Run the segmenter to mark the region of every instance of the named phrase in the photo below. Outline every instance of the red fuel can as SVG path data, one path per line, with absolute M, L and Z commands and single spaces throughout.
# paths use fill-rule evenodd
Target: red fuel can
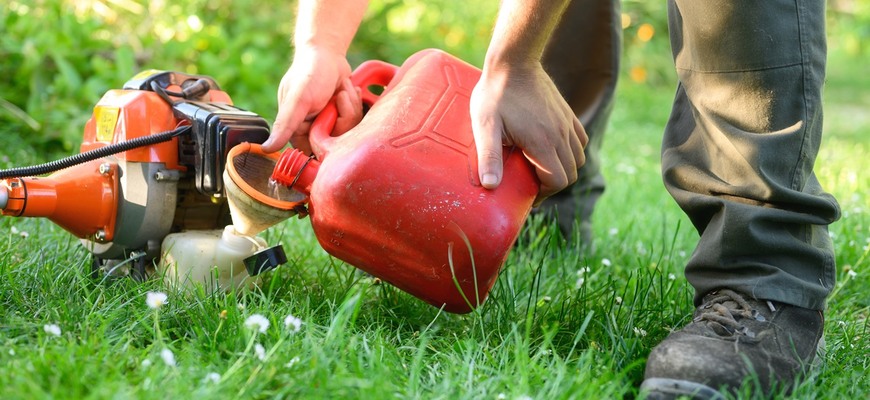
M 486 299 L 528 215 L 540 187 L 532 166 L 518 148 L 504 147 L 504 179 L 494 191 L 483 188 L 478 179 L 476 150 L 471 127 L 469 104 L 472 89 L 480 77 L 480 70 L 442 51 L 429 49 L 415 54 L 400 67 L 377 61 L 366 62 L 353 72 L 352 82 L 363 89 L 363 101 L 371 107 L 358 125 L 342 135 L 330 136 L 336 117 L 334 103 L 327 107 L 312 124 L 311 139 L 316 158 L 310 158 L 297 150 L 289 149 L 282 154 L 272 178 L 308 195 L 311 223 L 319 243 L 328 253 L 433 305 L 455 313 L 469 313 Z M 373 87 L 384 87 L 380 95 L 373 94 Z

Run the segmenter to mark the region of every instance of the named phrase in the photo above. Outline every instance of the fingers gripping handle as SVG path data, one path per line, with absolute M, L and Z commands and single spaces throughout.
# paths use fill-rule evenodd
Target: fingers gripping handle
M 371 91 L 371 86 L 379 86 L 384 87 L 388 86 L 396 74 L 398 67 L 382 61 L 372 60 L 363 63 L 355 69 L 350 78 L 353 85 L 362 89 L 361 97 L 364 104 L 370 106 L 377 102 L 380 96 Z M 310 131 L 310 140 L 316 156 L 321 159 L 329 150 L 330 145 L 334 138 L 331 133 L 335 126 L 338 115 L 334 98 L 318 115 L 312 124 Z

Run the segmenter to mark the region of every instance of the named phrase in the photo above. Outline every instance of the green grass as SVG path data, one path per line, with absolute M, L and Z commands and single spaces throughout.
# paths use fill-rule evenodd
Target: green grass
M 385 284 L 377 284 L 319 250 L 307 220 L 288 220 L 264 234 L 269 243 L 283 243 L 292 261 L 269 275 L 261 290 L 217 295 L 187 295 L 166 290 L 159 281 L 92 280 L 88 274 L 89 256 L 70 235 L 45 220 L 0 218 L 0 395 L 4 399 L 57 398 L 407 398 L 484 399 L 631 398 L 637 396 L 647 353 L 671 330 L 688 322 L 693 292 L 681 275 L 696 240 L 696 233 L 660 184 L 658 147 L 672 94 L 671 86 L 647 87 L 624 80 L 604 151 L 608 189 L 595 216 L 596 250 L 589 254 L 561 244 L 552 227 L 535 217 L 513 252 L 487 303 L 478 312 L 464 316 L 445 314 Z M 862 72 L 867 60 L 832 58 L 831 62 L 826 97 L 827 134 L 815 171 L 823 185 L 840 200 L 845 218 L 830 227 L 837 251 L 838 281 L 827 312 L 827 362 L 813 381 L 801 384 L 793 398 L 870 398 L 868 374 L 870 347 L 870 196 L 870 159 L 869 76 Z M 40 157 L 8 138 L 1 140 L 10 163 L 30 162 Z M 262 335 L 244 327 L 245 319 L 259 313 L 271 320 L 271 327 Z M 156 312 L 145 305 L 148 291 L 168 291 L 169 302 Z M 293 315 L 305 322 L 297 334 L 283 328 L 286 315 Z M 176 366 L 168 366 L 159 355 L 164 348 L 174 352 Z M 63 332 L 58 338 L 44 331 L 45 324 L 57 324 Z M 257 358 L 255 344 L 263 345 L 265 360 Z

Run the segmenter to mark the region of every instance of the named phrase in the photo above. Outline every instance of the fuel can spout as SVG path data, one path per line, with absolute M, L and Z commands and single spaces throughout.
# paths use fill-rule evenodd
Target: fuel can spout
M 47 177 L 10 178 L 0 181 L 0 215 L 19 217 L 39 217 L 46 218 L 78 237 L 104 242 L 113 240 L 118 201 L 118 164 L 103 159 L 80 164 L 68 169 L 59 171 Z
M 243 143 L 232 148 L 227 155 L 227 165 L 224 175 L 228 203 L 235 230 L 244 235 L 253 236 L 277 223 L 296 215 L 302 216 L 306 215 L 305 203 L 307 199 L 304 192 L 287 189 L 284 185 L 268 186 L 269 179 L 279 159 L 279 153 L 265 153 L 259 144 Z

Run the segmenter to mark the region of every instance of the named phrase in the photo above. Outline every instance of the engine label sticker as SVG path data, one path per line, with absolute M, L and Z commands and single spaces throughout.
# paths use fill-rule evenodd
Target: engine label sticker
M 114 135 L 115 129 L 120 113 L 120 108 L 118 107 L 97 106 L 94 111 L 96 123 L 96 140 L 103 142 L 112 142 Z
M 131 77 L 131 81 L 134 81 L 143 80 L 157 74 L 164 72 L 164 71 L 153 69 L 149 69 L 140 72 L 136 74 L 132 79 Z

